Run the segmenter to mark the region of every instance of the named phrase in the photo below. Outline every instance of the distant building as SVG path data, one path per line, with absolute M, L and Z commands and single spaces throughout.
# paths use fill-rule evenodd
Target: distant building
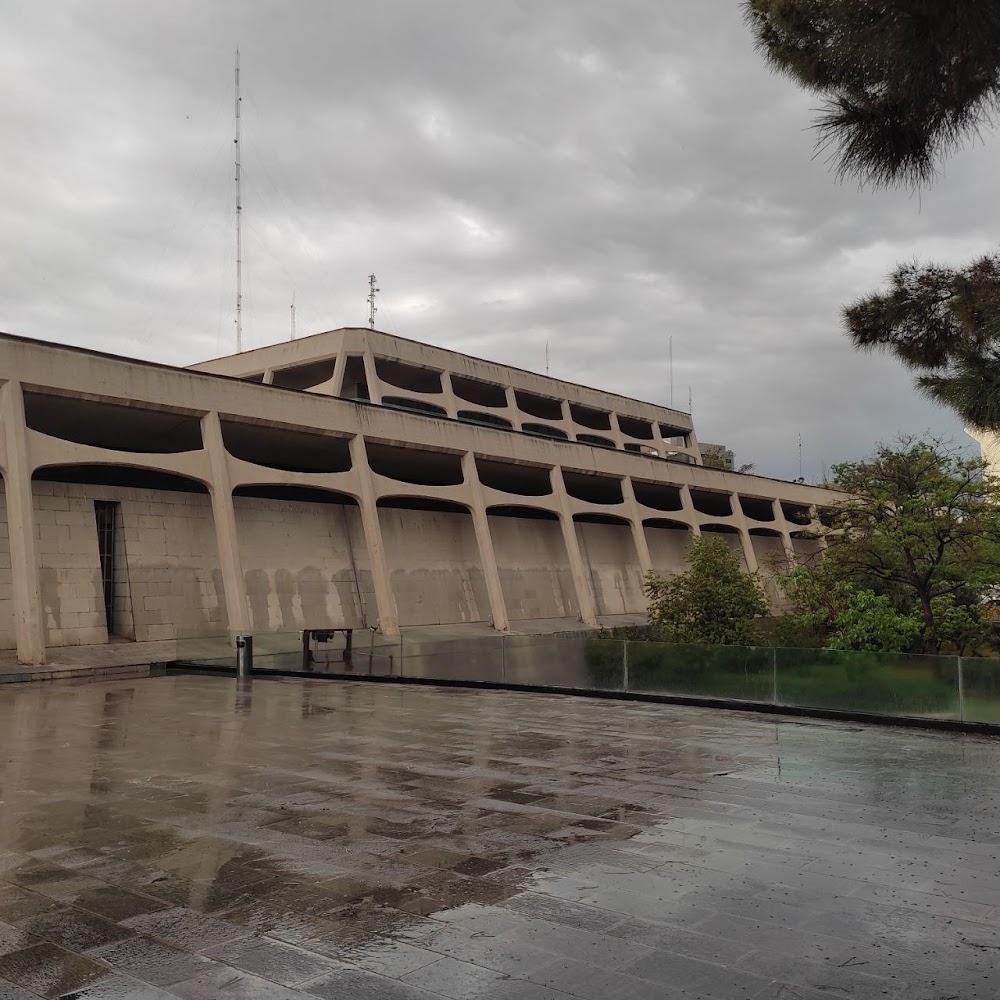
M 731 471 L 735 469 L 734 452 L 724 445 L 701 442 L 700 447 L 704 464 L 711 467 Z
M 688 414 L 367 329 L 341 329 L 210 361 L 185 369 L 4 335 L 0 342 L 0 648 L 15 647 L 24 663 L 44 662 L 46 647 L 249 633 L 293 633 L 300 629 L 373 628 L 393 636 L 403 627 L 483 623 L 530 632 L 532 620 L 614 624 L 614 617 L 644 613 L 643 577 L 683 570 L 690 538 L 712 532 L 733 547 L 749 570 L 763 569 L 773 557 L 802 560 L 816 551 L 817 511 L 839 500 L 832 491 L 706 467 Z

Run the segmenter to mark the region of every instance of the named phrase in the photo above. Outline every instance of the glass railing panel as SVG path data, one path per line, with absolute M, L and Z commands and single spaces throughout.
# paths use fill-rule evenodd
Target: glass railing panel
M 405 678 L 499 684 L 503 682 L 503 636 L 497 635 L 462 638 L 416 638 L 404 637 L 402 644 L 401 676 Z
M 504 637 L 504 677 L 506 683 L 531 686 L 569 688 L 580 690 L 624 691 L 623 644 L 621 640 L 598 637 L 591 638 L 550 636 L 521 636 L 513 635 Z
M 176 641 L 176 663 L 182 665 L 232 668 L 235 672 L 235 638 L 228 634 L 202 635 L 179 629 Z
M 779 649 L 775 651 L 777 700 L 780 705 L 917 718 L 958 719 L 960 715 L 957 661 L 956 657 L 872 652 L 851 652 L 822 649 Z
M 963 720 L 971 722 L 992 723 L 1000 723 L 1000 660 L 983 658 L 962 658 L 961 664 L 963 699 Z
M 628 690 L 637 692 L 691 696 L 769 703 L 773 701 L 774 675 L 772 649 L 758 647 L 728 646 L 708 646 L 629 641 L 627 645 L 628 661 Z

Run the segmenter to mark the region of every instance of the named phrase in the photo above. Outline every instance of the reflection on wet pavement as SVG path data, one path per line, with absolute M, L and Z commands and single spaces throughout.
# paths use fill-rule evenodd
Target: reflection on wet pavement
M 1000 743 L 978 737 L 772 719 L 699 709 L 526 694 L 268 678 L 237 687 L 231 678 L 175 676 L 80 686 L 37 685 L 5 690 L 0 706 L 0 998 L 319 998 L 591 1000 L 715 998 L 722 1000 L 994 999 L 1000 992 Z

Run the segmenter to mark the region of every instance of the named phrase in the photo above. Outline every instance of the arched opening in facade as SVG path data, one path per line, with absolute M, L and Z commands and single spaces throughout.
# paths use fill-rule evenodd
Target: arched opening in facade
M 528 620 L 573 618 L 579 616 L 579 606 L 559 517 L 552 512 L 524 505 L 510 504 L 489 507 L 487 514 L 508 615 L 511 620 Z
M 277 387 L 298 390 L 308 390 L 329 381 L 332 377 L 335 365 L 335 359 L 327 359 L 282 369 L 278 369 L 273 372 L 271 384 Z
M 234 457 L 259 466 L 282 471 L 305 473 L 336 473 L 349 471 L 352 465 L 348 438 L 325 434 L 307 432 L 285 425 L 281 426 L 224 419 L 221 423 L 223 440 L 227 451 Z
M 29 428 L 49 436 L 76 443 L 117 451 L 133 453 L 180 453 L 199 450 L 202 446 L 200 418 L 196 415 L 136 404 L 132 405 L 33 391 L 24 391 L 25 420 Z
M 73 465 L 47 466 L 36 471 L 32 481 L 43 622 L 47 646 L 101 644 L 112 638 L 143 641 L 225 633 L 228 625 L 211 501 L 205 484 L 174 473 L 125 465 Z
M 507 396 L 505 388 L 501 385 L 463 376 L 451 374 L 451 382 L 453 391 L 456 397 L 466 402 L 479 406 L 495 408 L 505 408 L 507 404 Z
M 368 459 L 371 470 L 377 474 L 400 482 L 428 486 L 449 486 L 462 484 L 464 480 L 461 456 L 454 453 L 409 447 L 405 448 L 368 441 L 366 445 Z

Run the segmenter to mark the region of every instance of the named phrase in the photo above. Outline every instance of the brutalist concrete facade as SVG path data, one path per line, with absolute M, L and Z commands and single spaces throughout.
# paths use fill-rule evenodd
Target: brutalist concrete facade
M 368 626 L 390 635 L 407 626 L 487 622 L 500 631 L 541 618 L 596 623 L 599 617 L 641 614 L 643 575 L 679 571 L 692 536 L 716 531 L 738 551 L 750 571 L 815 555 L 819 512 L 839 500 L 832 491 L 703 467 L 690 415 L 373 331 L 346 328 L 181 369 L 0 334 L 0 465 L 4 486 L 0 525 L 0 648 L 16 648 L 23 663 L 44 663 L 46 647 L 232 633 Z

